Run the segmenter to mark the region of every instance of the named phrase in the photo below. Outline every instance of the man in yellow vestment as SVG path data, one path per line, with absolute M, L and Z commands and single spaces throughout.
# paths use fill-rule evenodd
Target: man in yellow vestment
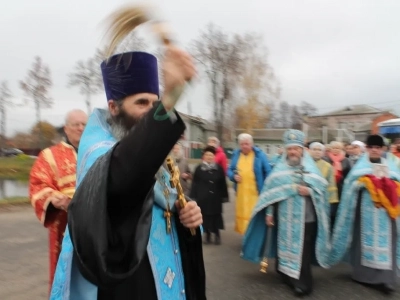
M 238 137 L 239 148 L 233 153 L 228 171 L 228 176 L 233 183 L 236 191 L 236 214 L 235 231 L 241 234 L 244 234 L 247 228 L 253 209 L 257 202 L 259 194 L 266 178 L 270 174 L 271 168 L 266 155 L 262 150 L 254 146 L 253 139 L 251 135 L 242 132 Z
M 30 175 L 29 190 L 31 203 L 39 220 L 49 230 L 49 250 L 50 268 L 49 281 L 51 287 L 57 262 L 61 249 L 61 244 L 67 221 L 67 207 L 75 191 L 76 175 L 77 148 L 87 120 L 86 114 L 80 110 L 73 110 L 67 114 L 66 123 L 64 129 L 67 141 L 63 141 L 56 145 L 45 149 L 40 153 L 32 168 Z

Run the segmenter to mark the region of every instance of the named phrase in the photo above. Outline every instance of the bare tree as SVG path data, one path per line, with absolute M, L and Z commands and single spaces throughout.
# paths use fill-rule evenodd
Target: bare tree
M 273 70 L 267 61 L 268 53 L 266 48 L 263 44 L 263 40 L 260 35 L 253 33 L 247 33 L 236 38 L 240 49 L 241 62 L 241 70 L 238 76 L 237 94 L 245 100 L 245 104 L 238 104 L 236 111 L 237 122 L 244 125 L 239 126 L 250 132 L 254 129 L 262 129 L 267 127 L 271 113 L 271 104 L 278 99 L 280 90 L 278 81 L 276 79 Z
M 100 92 L 101 88 L 100 83 L 98 79 L 99 73 L 99 67 L 96 63 L 96 59 L 91 58 L 86 61 L 81 60 L 77 62 L 74 72 L 69 74 L 69 79 L 68 86 L 71 87 L 76 86 L 80 88 L 80 93 L 85 96 L 85 101 L 87 109 L 87 113 L 90 114 L 91 112 L 91 96 Z
M 317 108 L 313 105 L 307 102 L 303 101 L 300 105 L 300 113 L 304 116 L 312 116 L 316 114 L 317 112 Z
M 223 142 L 224 140 L 223 131 L 225 123 L 225 110 L 227 112 L 228 104 L 233 101 L 232 93 L 235 86 L 235 81 L 239 75 L 241 64 L 240 49 L 238 41 L 238 36 L 230 36 L 214 25 L 209 23 L 206 30 L 201 32 L 199 37 L 192 42 L 191 50 L 192 54 L 200 65 L 202 70 L 211 84 L 214 121 L 216 125 L 218 138 Z
M 268 51 L 264 44 L 262 36 L 255 33 L 250 32 L 239 36 L 238 35 L 236 40 L 240 49 L 240 60 L 241 64 L 240 68 L 241 70 L 239 74 L 242 89 L 246 92 L 248 96 L 253 96 L 262 97 L 265 103 L 266 102 L 279 99 L 280 95 L 280 87 L 279 82 L 275 76 L 273 68 L 268 64 Z
M 282 125 L 282 127 L 286 128 L 291 127 L 291 109 L 289 104 L 285 101 L 282 101 L 280 105 L 280 121 Z
M 6 116 L 7 108 L 11 106 L 13 106 L 13 102 L 11 101 L 12 95 L 9 89 L 8 85 L 6 81 L 2 81 L 0 87 L 0 148 L 4 147 L 5 146 L 6 134 Z
M 294 105 L 292 106 L 291 107 L 291 128 L 301 130 L 302 128 L 302 122 L 303 122 L 301 113 L 300 112 L 298 106 Z
M 269 110 L 268 123 L 267 127 L 270 128 L 282 128 L 283 126 L 281 122 L 280 109 L 280 105 L 279 103 L 271 102 L 269 104 Z
M 231 35 L 224 32 L 213 24 L 209 24 L 205 31 L 201 32 L 199 37 L 193 41 L 191 51 L 211 85 L 214 120 L 216 125 L 218 138 L 224 142 L 223 129 L 227 127 L 232 128 L 236 125 L 255 128 L 267 127 L 269 113 L 268 102 L 272 98 L 279 98 L 279 89 L 277 84 L 271 84 L 275 79 L 273 72 L 267 61 L 267 50 L 264 46 L 260 35 L 253 33 L 237 34 Z M 233 118 L 236 114 L 237 120 Z
M 29 100 L 33 101 L 35 107 L 36 113 L 36 120 L 38 124 L 41 120 L 41 109 L 46 108 L 51 108 L 53 104 L 53 99 L 49 95 L 49 90 L 52 85 L 51 75 L 49 67 L 43 63 L 41 58 L 38 55 L 35 59 L 31 69 L 28 72 L 25 81 L 20 81 L 20 86 L 24 93 L 27 98 L 28 96 L 27 102 Z M 39 146 L 42 147 L 42 138 Z

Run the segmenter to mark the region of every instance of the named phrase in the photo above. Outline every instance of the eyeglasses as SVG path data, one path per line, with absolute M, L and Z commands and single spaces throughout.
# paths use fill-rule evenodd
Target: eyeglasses
M 86 126 L 86 123 L 79 122 L 77 123 L 69 123 L 68 126 L 75 128 L 77 128 L 81 126 L 84 127 Z

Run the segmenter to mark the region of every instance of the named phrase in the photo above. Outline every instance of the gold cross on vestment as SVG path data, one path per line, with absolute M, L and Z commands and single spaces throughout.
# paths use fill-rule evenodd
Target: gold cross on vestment
M 172 228 L 171 222 L 172 212 L 170 211 L 169 202 L 168 203 L 169 197 L 169 191 L 167 187 L 166 186 L 163 192 L 166 200 L 166 211 L 164 211 L 164 218 L 166 219 L 166 223 L 167 233 L 168 234 L 171 232 Z
M 166 223 L 167 231 L 168 235 L 170 233 L 172 228 L 171 223 L 171 221 L 172 213 L 168 210 L 164 212 L 164 216 L 166 219 Z

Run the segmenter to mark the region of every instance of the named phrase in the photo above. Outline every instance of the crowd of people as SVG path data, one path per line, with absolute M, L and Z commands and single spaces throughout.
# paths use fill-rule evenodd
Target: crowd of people
M 270 159 L 261 149 L 255 146 L 251 134 L 238 135 L 238 149 L 234 151 L 229 163 L 219 140 L 212 136 L 203 150 L 201 162 L 193 170 L 183 155 L 179 142 L 186 126 L 175 109 L 174 91 L 195 75 L 194 63 L 186 52 L 169 45 L 161 68 L 164 74 L 164 97 L 159 90 L 157 58 L 145 52 L 129 52 L 115 55 L 101 64 L 108 109 L 94 109 L 89 118 L 80 110 L 68 112 L 65 127 L 66 140 L 41 152 L 32 170 L 30 180 L 30 198 L 38 218 L 49 231 L 50 275 L 50 300 L 84 300 L 173 299 L 206 300 L 206 288 L 202 243 L 221 245 L 220 230 L 224 229 L 223 204 L 229 201 L 227 178 L 232 182 L 235 193 L 235 231 L 243 235 L 242 258 L 259 263 L 265 258 L 276 257 L 276 270 L 299 297 L 313 291 L 312 264 L 328 268 L 346 259 L 353 267 L 353 279 L 359 283 L 372 285 L 387 293 L 394 291 L 400 262 L 400 162 L 400 141 L 395 141 L 390 149 L 380 135 L 370 135 L 365 144 L 357 140 L 347 145 L 334 141 L 328 145 L 317 142 L 306 143 L 304 132 L 289 129 L 283 136 L 284 146 L 276 156 Z M 179 172 L 179 185 L 166 162 L 167 155 L 171 157 Z
M 400 266 L 400 183 L 400 161 L 399 157 L 400 141 L 396 140 L 389 151 L 384 138 L 378 135 L 370 135 L 365 144 L 359 141 L 355 141 L 347 145 L 334 141 L 327 145 L 317 142 L 306 143 L 304 133 L 297 130 L 288 130 L 283 137 L 285 147 L 281 154 L 274 158 L 272 172 L 266 179 L 256 205 L 252 211 L 252 216 L 244 237 L 242 253 L 243 258 L 258 263 L 264 258 L 276 257 L 276 269 L 283 279 L 294 291 L 295 295 L 302 296 L 310 294 L 313 289 L 312 265 L 316 264 L 324 268 L 329 268 L 343 261 L 350 263 L 353 267 L 352 279 L 356 282 L 376 288 L 388 294 L 394 291 L 397 281 L 397 272 Z

